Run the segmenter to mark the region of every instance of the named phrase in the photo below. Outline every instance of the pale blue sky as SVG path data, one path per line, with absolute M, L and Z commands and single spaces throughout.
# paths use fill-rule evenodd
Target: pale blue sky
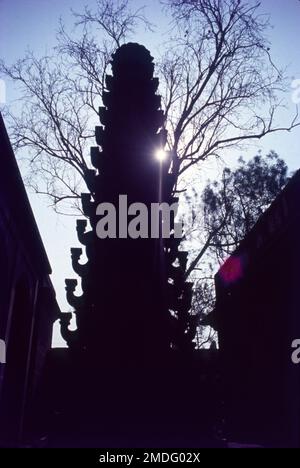
M 0 0 L 0 56 L 10 63 L 23 56 L 26 48 L 30 48 L 37 54 L 43 54 L 54 45 L 59 16 L 67 25 L 72 26 L 71 6 L 75 11 L 80 11 L 85 4 L 93 5 L 94 1 L 68 0 Z M 33 194 L 29 194 L 38 225 L 53 269 L 52 279 L 56 290 L 59 303 L 63 311 L 69 310 L 64 291 L 64 277 L 76 277 L 71 268 L 70 253 L 70 247 L 78 245 L 75 229 L 75 219 L 58 217 L 48 206 L 48 201 Z M 262 0 L 261 11 L 270 14 L 271 22 L 274 26 L 269 35 L 272 44 L 271 49 L 272 55 L 276 63 L 280 66 L 287 65 L 290 78 L 300 79 L 299 29 L 300 21 L 300 0 Z M 280 156 L 284 158 L 292 171 L 299 167 L 299 153 L 300 127 L 292 133 L 273 134 L 267 137 L 254 148 L 248 150 L 248 156 L 253 156 L 256 148 L 266 152 L 273 148 Z M 132 0 L 133 7 L 146 5 L 146 14 L 152 22 L 157 24 L 156 33 L 139 34 L 134 40 L 142 43 L 149 48 L 154 58 L 158 44 L 168 37 L 162 36 L 161 31 L 166 29 L 166 19 L 162 12 L 162 8 L 157 0 Z M 289 107 L 288 111 L 280 116 L 281 124 L 286 123 L 286 119 L 294 112 L 294 105 L 291 99 L 292 90 L 287 96 Z M 15 91 L 12 83 L 7 83 L 6 98 L 8 103 L 15 98 Z M 57 345 L 60 340 L 56 339 Z

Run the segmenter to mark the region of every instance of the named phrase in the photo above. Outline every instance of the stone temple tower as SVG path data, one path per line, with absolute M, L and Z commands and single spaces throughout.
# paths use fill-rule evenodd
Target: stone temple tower
M 169 239 L 162 238 L 162 229 L 151 239 L 151 231 L 155 230 L 150 218 L 152 203 L 166 203 L 170 205 L 178 200 L 172 196 L 174 181 L 170 157 L 162 162 L 155 158 L 156 151 L 165 147 L 167 135 L 164 125 L 164 115 L 161 109 L 161 98 L 157 95 L 158 79 L 153 77 L 153 60 L 148 50 L 139 44 L 129 43 L 119 48 L 114 55 L 111 64 L 113 74 L 106 77 L 107 90 L 102 97 L 104 106 L 99 109 L 100 120 L 103 126 L 96 127 L 96 146 L 91 148 L 91 161 L 96 170 L 89 170 L 85 177 L 91 193 L 82 193 L 82 204 L 83 212 L 89 220 L 90 230 L 87 229 L 88 220 L 77 220 L 78 239 L 84 246 L 88 261 L 84 265 L 79 262 L 82 250 L 78 248 L 71 249 L 73 270 L 80 276 L 83 294 L 79 296 L 74 294 L 77 283 L 75 279 L 66 279 L 67 300 L 75 308 L 77 331 L 68 330 L 68 316 L 62 323 L 62 333 L 70 348 L 91 353 L 99 361 L 120 364 L 125 362 L 133 364 L 154 363 L 168 354 L 170 349 L 187 350 L 193 337 L 192 317 L 188 314 L 190 307 L 192 283 L 184 282 L 187 253 L 177 251 L 180 240 L 171 234 Z M 127 217 L 127 224 L 124 232 L 124 212 L 119 202 L 120 195 L 129 208 L 130 204 L 143 203 L 148 209 L 148 232 L 141 232 L 139 238 L 131 238 L 127 231 L 127 226 L 138 222 L 136 215 L 142 215 L 137 206 L 132 205 L 132 212 Z M 115 210 L 115 221 L 106 227 L 111 231 L 108 238 L 102 239 L 97 236 L 97 223 L 107 213 L 97 214 L 97 206 L 104 203 L 111 203 Z M 172 232 L 174 221 L 172 216 L 170 228 Z

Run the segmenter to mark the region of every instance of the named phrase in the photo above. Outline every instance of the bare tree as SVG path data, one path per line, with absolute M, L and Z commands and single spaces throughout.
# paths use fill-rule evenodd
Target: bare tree
M 281 130 L 290 130 L 299 125 L 297 113 L 287 127 L 276 124 L 276 112 L 280 105 L 279 95 L 285 88 L 284 74 L 272 62 L 269 43 L 266 38 L 268 23 L 267 19 L 259 15 L 259 3 L 250 3 L 240 0 L 167 0 L 163 3 L 167 13 L 173 15 L 172 31 L 176 27 L 175 35 L 165 44 L 163 56 L 157 59 L 168 135 L 168 148 L 173 156 L 174 190 L 178 189 L 178 183 L 186 171 L 209 157 L 222 155 L 226 148 L 236 147 L 248 140 L 260 138 L 267 134 Z M 131 10 L 131 2 L 127 0 L 95 0 L 95 10 L 86 7 L 83 13 L 74 13 L 76 34 L 69 35 L 61 23 L 58 34 L 58 44 L 51 56 L 37 58 L 31 53 L 11 66 L 1 63 L 0 71 L 20 85 L 21 111 L 8 110 L 9 130 L 15 148 L 20 149 L 25 147 L 29 156 L 29 183 L 35 191 L 49 195 L 56 210 L 66 211 L 67 206 L 78 209 L 78 197 L 84 186 L 89 184 L 90 165 L 88 148 L 92 143 L 94 125 L 97 121 L 98 109 L 105 86 L 105 76 L 111 55 L 115 49 L 134 35 L 140 26 L 152 28 L 142 9 Z
M 226 148 L 236 147 L 248 140 L 259 139 L 267 134 L 281 130 L 290 130 L 299 125 L 297 110 L 288 127 L 276 126 L 276 112 L 280 106 L 279 93 L 285 90 L 285 82 L 284 73 L 275 66 L 270 56 L 270 45 L 266 37 L 269 21 L 259 14 L 259 3 L 252 4 L 239 0 L 166 0 L 166 5 L 172 9 L 174 19 L 177 25 L 176 36 L 171 38 L 170 45 L 160 65 L 160 69 L 164 85 L 164 102 L 169 133 L 169 146 L 177 158 L 174 167 L 176 174 L 181 175 L 189 168 L 211 156 L 220 156 Z
M 80 194 L 89 183 L 90 167 L 89 147 L 94 143 L 94 126 L 98 121 L 97 117 L 102 94 L 105 89 L 105 75 L 112 53 L 140 25 L 150 29 L 151 26 L 143 14 L 143 9 L 131 10 L 128 0 L 118 0 L 114 2 L 107 0 L 97 0 L 94 13 L 86 7 L 82 14 L 74 13 L 75 25 L 81 32 L 72 38 L 61 22 L 58 32 L 58 43 L 51 56 L 38 58 L 31 52 L 10 66 L 0 61 L 0 71 L 19 86 L 20 98 L 15 109 L 4 109 L 9 125 L 9 133 L 15 150 L 27 149 L 24 158 L 28 164 L 27 184 L 37 192 L 49 196 L 56 211 L 66 214 L 73 214 L 81 210 L 79 200 Z M 96 40 L 96 33 L 101 38 Z

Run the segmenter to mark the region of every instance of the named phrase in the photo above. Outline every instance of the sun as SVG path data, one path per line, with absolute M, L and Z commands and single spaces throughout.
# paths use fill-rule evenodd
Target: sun
M 166 160 L 167 156 L 167 152 L 166 151 L 162 149 L 157 149 L 155 153 L 155 157 L 158 161 L 162 162 Z

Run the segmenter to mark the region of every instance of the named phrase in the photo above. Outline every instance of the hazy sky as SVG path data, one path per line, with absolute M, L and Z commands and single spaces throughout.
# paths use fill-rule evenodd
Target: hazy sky
M 71 27 L 73 23 L 70 7 L 79 12 L 85 4 L 93 5 L 94 1 L 68 0 L 0 0 L 0 56 L 9 63 L 23 56 L 26 49 L 30 47 L 36 54 L 43 54 L 53 46 L 59 18 L 62 17 L 65 23 Z M 59 303 L 63 312 L 70 309 L 65 299 L 64 282 L 65 277 L 77 277 L 71 268 L 70 247 L 78 245 L 75 227 L 75 219 L 58 217 L 48 206 L 49 202 L 33 194 L 29 194 L 38 225 L 53 269 L 52 279 L 56 290 Z M 272 43 L 271 52 L 275 62 L 278 66 L 288 65 L 288 75 L 293 79 L 300 79 L 299 29 L 300 21 L 300 0 L 262 0 L 261 11 L 269 14 L 273 28 L 270 32 L 269 37 Z M 293 170 L 299 167 L 299 153 L 300 127 L 291 133 L 272 134 L 257 144 L 256 148 L 262 149 L 264 153 L 272 149 L 279 153 Z M 164 40 L 161 31 L 166 24 L 166 19 L 162 12 L 162 8 L 157 0 L 146 1 L 132 0 L 133 6 L 149 5 L 145 11 L 150 20 L 158 26 L 155 33 L 141 34 L 133 39 L 149 48 L 154 57 L 158 44 Z M 289 114 L 290 117 L 294 110 L 294 105 L 291 99 L 292 90 L 287 96 L 289 108 L 287 113 L 281 113 L 282 125 Z M 6 99 L 8 104 L 15 96 L 13 84 L 6 82 Z M 253 156 L 255 152 L 255 147 L 248 151 L 248 156 Z M 60 343 L 57 337 L 54 342 Z

